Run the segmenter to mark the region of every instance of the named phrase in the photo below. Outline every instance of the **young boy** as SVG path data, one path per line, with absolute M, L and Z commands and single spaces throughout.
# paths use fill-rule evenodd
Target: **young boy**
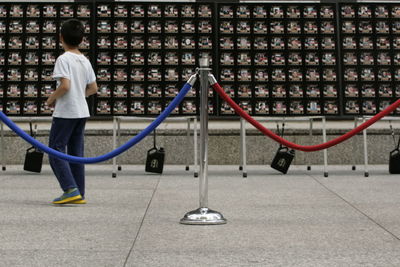
M 85 97 L 95 94 L 97 91 L 97 86 L 95 74 L 89 60 L 79 51 L 78 46 L 82 42 L 84 31 L 84 26 L 79 20 L 71 19 L 62 24 L 60 37 L 65 53 L 58 57 L 55 66 L 53 76 L 57 81 L 57 88 L 46 101 L 49 106 L 55 105 L 49 141 L 49 147 L 61 152 L 65 153 L 67 147 L 68 154 L 81 157 L 84 155 L 84 131 L 86 120 L 90 115 L 87 103 Z M 60 197 L 53 200 L 53 204 L 85 204 L 85 176 L 83 164 L 70 163 L 55 157 L 49 156 L 50 165 L 64 192 Z

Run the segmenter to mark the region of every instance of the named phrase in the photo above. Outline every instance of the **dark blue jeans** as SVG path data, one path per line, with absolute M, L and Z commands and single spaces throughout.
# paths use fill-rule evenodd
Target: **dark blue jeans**
M 66 148 L 69 155 L 84 157 L 84 133 L 86 121 L 86 118 L 70 119 L 58 118 L 54 117 L 52 123 L 49 141 L 49 147 L 50 147 L 65 154 Z M 83 198 L 84 197 L 85 191 L 85 173 L 84 164 L 70 163 L 64 160 L 49 155 L 49 161 L 52 169 L 60 184 L 61 188 L 65 191 L 71 188 L 78 188 Z

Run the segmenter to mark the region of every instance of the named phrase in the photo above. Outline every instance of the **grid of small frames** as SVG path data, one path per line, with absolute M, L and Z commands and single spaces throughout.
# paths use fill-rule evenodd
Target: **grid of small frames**
M 400 97 L 400 4 L 340 4 L 340 20 L 342 39 L 341 47 L 342 51 L 343 84 L 342 87 L 344 91 L 344 114 L 349 115 L 361 114 L 372 115 L 382 110 L 396 99 Z M 400 109 L 396 111 L 399 113 Z
M 80 18 L 84 24 L 86 31 L 81 48 L 83 53 L 90 57 L 91 41 L 91 25 L 90 27 L 91 6 L 86 4 L 56 4 L 46 3 L 42 4 L 32 3 L 23 4 L 19 3 L 11 4 L 0 3 L 0 109 L 9 115 L 49 115 L 53 112 L 46 104 L 46 99 L 55 88 L 55 83 L 51 77 L 56 59 L 62 51 L 59 41 L 59 29 L 63 21 L 73 17 Z
M 200 57 L 206 56 L 211 59 L 213 58 L 213 6 L 208 4 L 183 4 L 175 3 L 171 4 L 117 3 L 99 3 L 96 7 L 96 59 L 98 83 L 100 88 L 96 102 L 96 115 L 127 115 L 155 115 L 160 113 L 172 100 L 178 93 L 182 86 L 195 71 Z M 186 96 L 180 106 L 176 108 L 172 114 L 189 115 L 197 114 L 198 98 L 196 89 L 192 89 Z M 209 109 L 211 114 L 215 113 L 212 91 L 210 90 L 210 105 Z
M 276 115 L 288 114 L 293 115 L 320 114 L 335 115 L 339 114 L 338 75 L 337 65 L 336 26 L 335 5 L 324 4 L 320 5 L 310 4 L 261 4 L 220 4 L 218 8 L 219 28 L 219 79 L 228 93 L 249 113 L 255 115 L 271 114 Z M 221 114 L 233 114 L 233 110 L 223 101 L 220 105 Z
M 114 3 L 106 2 L 84 3 L 35 3 L 0 3 L 0 110 L 11 116 L 49 115 L 53 112 L 44 102 L 56 86 L 51 77 L 55 61 L 62 51 L 58 36 L 62 21 L 73 17 L 81 19 L 84 23 L 86 31 L 81 50 L 91 61 L 98 77 L 99 93 L 89 103 L 94 116 L 125 115 L 157 115 L 170 103 L 189 76 L 194 73 L 200 57 L 207 56 L 211 61 L 212 71 L 231 97 L 252 115 L 321 115 L 340 116 L 365 114 L 372 115 L 382 110 L 400 96 L 400 4 L 390 3 L 343 3 L 339 4 L 319 3 L 155 3 L 148 2 Z M 188 115 L 199 114 L 199 88 L 194 88 L 174 111 L 172 115 Z M 234 116 L 233 110 L 209 89 L 209 112 L 215 116 Z

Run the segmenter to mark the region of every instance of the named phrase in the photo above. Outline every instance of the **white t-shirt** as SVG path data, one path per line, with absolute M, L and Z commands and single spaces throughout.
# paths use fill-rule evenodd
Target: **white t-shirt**
M 86 100 L 86 86 L 96 81 L 96 77 L 90 62 L 85 56 L 69 52 L 66 52 L 58 57 L 54 69 L 53 76 L 57 81 L 57 89 L 60 84 L 60 78 L 65 78 L 70 80 L 70 90 L 57 100 L 56 101 L 53 117 L 64 118 L 85 118 L 90 117 L 88 106 Z

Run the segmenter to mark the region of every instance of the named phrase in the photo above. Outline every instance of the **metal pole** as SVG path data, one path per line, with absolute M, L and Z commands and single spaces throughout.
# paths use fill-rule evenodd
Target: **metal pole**
M 188 150 L 186 151 L 188 151 L 186 157 L 186 163 L 185 170 L 187 171 L 189 170 L 190 160 L 189 150 L 190 142 L 190 124 L 191 118 L 189 118 L 191 117 L 187 118 L 187 133 L 186 146 Z
M 3 122 L 0 122 L 1 140 L 1 159 L 2 167 L 2 171 L 5 171 L 6 169 L 5 161 L 5 157 L 4 152 L 5 154 L 4 139 L 4 133 Z
M 116 148 L 116 118 L 114 115 L 113 120 L 113 150 L 117 149 Z M 112 178 L 116 178 L 116 157 L 114 157 L 113 160 L 113 165 Z
M 351 139 L 353 139 L 352 141 L 353 153 L 357 152 L 356 151 L 356 141 L 357 135 L 356 135 Z M 355 115 L 354 120 L 354 127 L 355 129 L 358 125 L 358 119 Z M 356 162 L 353 162 L 352 169 L 353 171 L 356 170 Z
M 121 119 L 117 117 L 117 145 L 119 148 L 120 144 L 121 130 Z M 118 156 L 114 157 L 116 161 L 116 162 L 118 165 L 117 170 L 120 171 L 122 170 L 122 168 L 121 164 L 118 164 L 117 161 L 117 157 Z
M 194 154 L 194 177 L 197 178 L 198 176 L 198 143 L 197 138 L 198 140 L 197 125 L 197 117 L 195 117 L 194 120 Z
M 208 100 L 209 78 L 209 73 L 210 71 L 208 58 L 200 58 L 200 67 L 199 71 L 200 77 L 200 89 L 201 93 L 200 110 L 200 162 L 199 195 L 199 208 L 188 213 L 181 219 L 180 223 L 194 225 L 206 225 L 225 224 L 226 220 L 221 213 L 212 210 L 208 208 Z
M 368 165 L 368 156 L 367 139 L 367 129 L 365 129 L 364 131 L 363 129 L 363 133 L 364 149 L 364 176 L 367 177 L 369 176 Z M 366 120 L 366 119 L 364 116 L 363 121 L 364 124 Z
M 241 118 L 241 133 L 242 139 L 241 143 L 242 159 L 242 168 L 243 172 L 242 174 L 243 178 L 246 178 L 247 176 L 247 159 L 246 138 L 246 122 L 245 120 Z
M 309 121 L 310 125 L 309 132 L 310 140 L 313 140 L 313 118 L 311 117 L 309 117 Z M 308 162 L 307 170 L 310 171 L 311 169 L 311 164 L 309 159 L 307 160 Z
M 328 154 L 327 149 L 325 149 L 323 150 L 324 164 L 324 177 L 328 177 L 328 172 L 327 168 L 328 162 L 327 156 L 328 158 L 327 152 Z M 323 142 L 325 143 L 327 142 L 326 129 L 326 120 L 325 116 L 322 117 L 323 127 Z
M 243 137 L 244 139 L 243 135 L 243 131 L 242 129 L 243 125 L 243 122 L 242 124 L 243 119 L 244 118 L 240 117 L 240 149 L 239 154 L 240 152 L 239 170 L 242 171 L 243 169 Z

